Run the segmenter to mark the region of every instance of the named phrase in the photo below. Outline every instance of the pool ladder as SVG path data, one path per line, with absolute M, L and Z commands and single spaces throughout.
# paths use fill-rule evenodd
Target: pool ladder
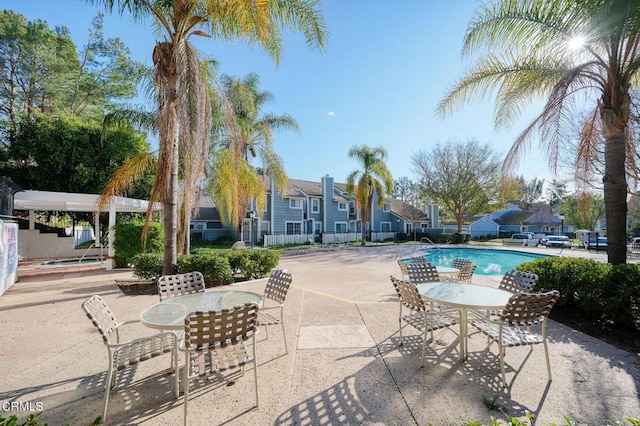
M 93 248 L 97 248 L 98 247 L 95 242 L 91 244 L 83 254 L 78 261 L 79 264 L 83 262 L 82 261 L 86 256 L 90 249 L 91 250 Z M 104 246 L 105 245 L 100 244 L 100 261 L 101 263 L 104 262 L 103 250 Z
M 425 243 L 428 243 L 437 249 L 439 249 L 441 248 L 427 237 L 421 237 L 420 242 L 423 247 L 424 247 Z

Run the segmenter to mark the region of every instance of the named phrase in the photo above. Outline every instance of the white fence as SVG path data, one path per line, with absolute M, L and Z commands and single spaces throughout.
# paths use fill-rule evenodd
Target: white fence
M 332 234 L 328 233 L 324 233 L 322 236 L 322 245 L 331 244 L 338 244 L 351 242 L 360 241 L 361 237 L 361 233 L 338 233 Z
M 305 244 L 310 242 L 314 242 L 314 234 L 302 234 L 284 235 L 264 235 L 264 247 L 275 245 L 298 244 Z
M 306 244 L 310 242 L 314 243 L 315 239 L 314 234 L 298 234 L 294 235 L 264 235 L 264 247 L 276 245 L 299 244 Z M 361 232 L 355 233 L 323 233 L 322 235 L 321 244 L 325 245 L 332 244 L 340 244 L 361 241 Z M 371 234 L 371 241 L 382 241 L 395 238 L 397 233 L 391 232 L 375 232 Z
M 382 241 L 396 238 L 396 233 L 394 232 L 373 232 L 371 236 L 371 241 Z

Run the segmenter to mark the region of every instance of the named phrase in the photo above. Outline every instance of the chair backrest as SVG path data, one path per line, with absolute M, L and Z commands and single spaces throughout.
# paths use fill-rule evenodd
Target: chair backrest
M 408 270 L 407 268 L 408 262 L 404 260 L 398 260 L 397 262 L 400 268 L 403 277 L 408 275 Z
M 284 303 L 288 290 L 292 281 L 292 276 L 291 274 L 281 270 L 273 270 L 268 280 L 264 293 L 264 297 L 274 301 L 279 304 Z
M 409 309 L 415 311 L 426 311 L 426 305 L 416 286 L 408 281 L 400 280 L 392 276 L 390 276 L 392 282 L 397 293 L 400 303 Z
M 202 273 L 196 271 L 182 274 L 161 276 L 158 280 L 158 290 L 160 301 L 188 294 L 199 292 L 203 292 L 205 289 L 204 279 Z
M 459 281 L 463 281 L 470 282 L 474 272 L 477 267 L 477 265 L 472 263 L 470 264 L 464 264 L 460 266 L 460 271 L 458 274 L 458 279 Z
M 463 258 L 455 258 L 452 263 L 452 267 L 454 268 L 461 269 L 463 265 L 473 264 L 473 263 L 471 259 Z
M 415 256 L 410 258 L 408 263 L 412 264 L 413 263 L 427 263 L 426 257 L 424 256 Z
M 217 311 L 195 312 L 188 314 L 185 318 L 185 326 L 184 335 L 185 347 L 192 351 L 206 350 L 218 346 L 233 345 L 244 341 L 253 336 L 255 331 L 258 306 L 253 303 L 242 305 L 232 309 Z
M 414 284 L 420 283 L 431 282 L 435 282 L 440 281 L 440 279 L 435 265 L 431 263 L 425 262 L 423 263 L 411 263 L 407 264 L 407 274 L 410 282 Z
M 499 285 L 499 288 L 515 293 L 530 293 L 538 280 L 538 275 L 533 273 L 529 273 L 513 269 L 511 269 L 505 273 Z
M 559 293 L 556 289 L 545 293 L 523 293 L 515 294 L 510 298 L 502 312 L 501 319 L 511 325 L 521 326 L 535 324 L 544 320 L 548 315 L 559 297 Z
M 88 317 L 100 333 L 105 343 L 109 343 L 109 339 L 112 333 L 116 330 L 118 323 L 113 312 L 105 301 L 98 295 L 94 295 L 83 301 L 82 308 Z

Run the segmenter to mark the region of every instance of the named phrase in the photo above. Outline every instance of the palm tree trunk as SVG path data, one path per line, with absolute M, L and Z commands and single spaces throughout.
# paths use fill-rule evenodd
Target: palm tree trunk
M 163 275 L 171 275 L 177 273 L 177 245 L 178 223 L 178 175 L 179 153 L 178 145 L 179 129 L 177 118 L 177 114 L 174 101 L 168 108 L 170 108 L 169 116 L 168 120 L 175 120 L 173 126 L 168 126 L 172 130 L 171 139 L 172 147 L 171 154 L 172 158 L 170 176 L 163 202 L 164 251 L 163 256 Z
M 363 206 L 363 208 L 361 208 L 361 245 L 362 247 L 366 246 L 366 231 L 367 215 L 368 209 L 367 211 L 367 206 Z
M 608 244 L 608 262 L 612 264 L 626 264 L 626 225 L 627 203 L 627 186 L 625 169 L 626 147 L 626 139 L 625 130 L 627 122 L 624 116 L 628 117 L 628 100 L 626 106 L 619 109 L 609 108 L 603 108 L 602 116 L 603 126 L 603 135 L 605 139 L 605 171 L 603 179 L 606 225 Z

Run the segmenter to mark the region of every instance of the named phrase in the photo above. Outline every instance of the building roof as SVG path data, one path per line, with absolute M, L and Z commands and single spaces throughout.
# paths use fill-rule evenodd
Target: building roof
M 19 210 L 58 211 L 91 212 L 97 211 L 99 195 L 95 194 L 70 193 L 62 192 L 25 190 L 15 194 L 14 199 L 14 209 Z M 146 212 L 149 204 L 146 200 L 135 199 L 123 197 L 112 197 L 115 204 L 116 212 Z M 157 203 L 153 210 L 161 210 L 161 205 Z
M 509 212 L 499 217 L 494 218 L 493 220 L 500 225 L 555 225 L 560 224 L 561 221 L 551 214 L 541 210 L 536 212 L 528 211 L 515 211 Z
M 425 212 L 401 200 L 390 198 L 386 200 L 389 203 L 391 212 L 395 214 L 405 220 L 410 221 L 414 221 L 429 220 Z
M 557 225 L 561 223 L 560 219 L 548 212 L 540 210 L 530 217 L 522 221 L 526 224 L 531 225 Z

